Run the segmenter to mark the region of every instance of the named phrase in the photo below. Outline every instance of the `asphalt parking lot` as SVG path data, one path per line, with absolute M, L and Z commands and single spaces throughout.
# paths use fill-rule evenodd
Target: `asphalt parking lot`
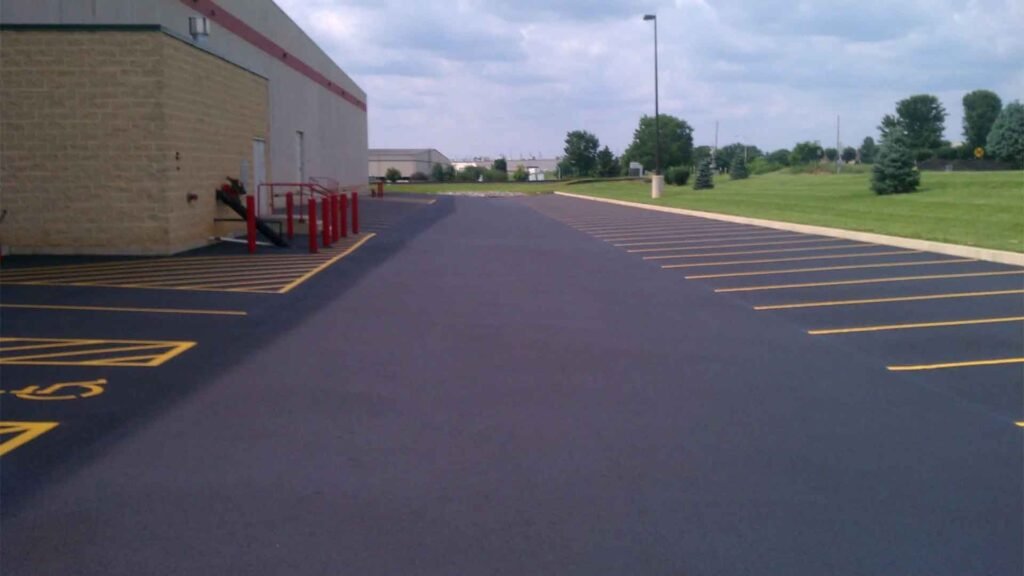
M 40 262 L 3 262 L 3 339 L 0 355 L 4 394 L 0 394 L 3 574 L 930 574 L 1018 574 L 1024 571 L 1022 357 L 1022 277 L 1016 268 L 937 255 L 654 213 L 553 196 L 365 201 L 369 241 L 326 266 L 310 261 L 292 290 L 278 277 L 204 288 L 111 285 L 111 277 L 49 276 L 26 280 Z M 51 258 L 46 267 L 97 264 Z

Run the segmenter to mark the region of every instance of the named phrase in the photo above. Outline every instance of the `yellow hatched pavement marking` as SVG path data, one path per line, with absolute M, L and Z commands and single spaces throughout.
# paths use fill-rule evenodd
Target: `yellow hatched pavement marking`
M 6 455 L 15 449 L 48 432 L 60 425 L 56 422 L 31 422 L 9 421 L 0 421 L 0 456 Z
M 373 233 L 368 233 L 366 236 L 330 260 L 292 282 L 280 290 L 280 293 L 286 293 L 303 283 L 335 262 L 345 257 L 353 252 L 376 235 Z
M 1024 322 L 1024 316 L 1017 316 L 1013 317 L 991 318 L 921 323 L 915 323 L 869 326 L 856 327 L 850 328 L 828 329 L 808 330 L 809 335 L 830 335 L 911 329 L 919 329 L 941 327 L 949 327 L 971 325 L 1003 323 Z
M 1007 358 L 956 362 L 932 364 L 918 365 L 903 365 L 887 366 L 888 371 L 921 371 L 958 368 L 1001 365 L 1016 364 L 1024 364 L 1024 357 L 1016 357 L 1012 358 Z
M 1017 271 L 1007 271 L 972 273 L 929 275 L 880 278 L 825 282 L 786 284 L 744 287 L 721 288 L 714 291 L 723 293 L 732 292 L 742 292 L 775 290 L 832 286 L 855 285 L 896 282 L 962 278 L 973 277 L 987 277 L 1013 275 L 1024 275 L 1024 270 Z
M 847 240 L 837 239 L 814 239 L 812 240 L 789 240 L 765 242 L 747 242 L 736 244 L 727 244 L 707 246 L 705 245 L 695 246 L 671 247 L 636 249 L 631 249 L 625 251 L 628 253 L 642 253 L 683 251 L 708 249 L 769 246 L 778 245 L 811 244 L 812 243 L 827 243 L 844 242 Z
M 731 277 L 740 277 L 813 272 L 842 270 L 865 269 L 907 266 L 936 265 L 958 263 L 967 263 L 978 262 L 973 259 L 949 259 L 945 260 L 937 260 L 902 262 L 874 264 L 802 268 L 749 272 L 727 273 L 696 275 L 685 276 L 686 279 L 707 279 Z
M 15 343 L 19 342 L 34 343 L 27 346 L 0 347 L 0 365 L 5 364 L 13 365 L 118 366 L 157 367 L 195 346 L 196 342 L 178 341 L 110 340 L 34 338 L 2 337 L 0 343 Z M 9 354 L 13 352 L 23 352 L 29 349 L 40 350 L 65 348 L 60 351 L 47 353 L 19 354 Z M 154 354 L 125 356 L 124 352 L 136 352 L 142 350 L 153 350 Z M 83 350 L 66 350 L 75 346 L 107 346 Z M 80 356 L 95 356 L 98 355 L 109 355 L 104 358 L 94 359 L 74 358 Z
M 756 306 L 753 309 L 761 311 L 821 307 L 886 303 L 945 299 L 966 298 L 997 296 L 1017 294 L 1024 294 L 1024 290 L 1002 290 L 1000 291 L 976 292 L 927 295 L 869 299 L 865 299 L 838 301 L 825 301 L 774 305 Z
M 707 263 L 675 264 L 660 266 L 664 269 L 673 269 L 698 267 L 727 266 L 747 264 L 755 264 L 800 261 L 831 259 L 838 259 L 862 257 L 883 256 L 913 254 L 920 253 L 920 251 L 912 250 L 901 250 L 897 251 L 873 252 L 850 254 L 828 255 L 786 258 L 730 261 Z
M 742 255 L 766 254 L 781 253 L 806 252 L 816 251 L 860 249 L 870 247 L 872 244 L 861 243 L 856 243 L 838 246 L 808 247 L 779 249 L 757 250 L 747 251 L 729 252 L 671 255 L 645 256 L 643 260 L 656 260 L 679 259 Z
M 1015 424 L 1016 426 L 1024 428 L 1024 421 L 1019 421 L 1015 422 Z
M 154 308 L 84 306 L 58 305 L 9 304 L 0 304 L 0 308 L 28 309 L 39 310 L 82 311 L 114 312 L 193 315 L 238 316 L 246 316 L 248 312 L 242 311 L 202 309 L 176 309 Z
M 311 263 L 291 263 L 267 266 L 258 266 L 251 264 L 245 267 L 230 266 L 195 269 L 187 268 L 171 270 L 155 269 L 143 269 L 112 272 L 92 273 L 63 277 L 78 282 L 101 281 L 116 281 L 120 279 L 147 279 L 192 277 L 205 275 L 210 276 L 226 277 L 256 275 L 260 274 L 265 270 L 286 272 L 290 270 L 309 270 Z
M 772 240 L 783 238 L 788 238 L 807 237 L 803 234 L 795 234 L 779 232 L 768 232 L 755 235 L 750 235 L 745 233 L 741 236 L 736 237 L 702 238 L 686 240 L 667 240 L 648 242 L 613 244 L 614 246 L 619 247 L 648 246 L 672 246 L 677 245 L 702 244 L 712 242 L 724 241 L 753 240 L 767 239 Z
M 291 255 L 287 256 L 231 256 L 201 257 L 140 261 L 121 261 L 116 263 L 58 266 L 9 270 L 4 273 L 5 279 L 10 278 L 16 279 L 58 276 L 68 276 L 139 270 L 160 270 L 193 269 L 232 267 L 247 267 L 288 262 L 297 262 L 322 260 L 325 256 L 317 255 Z

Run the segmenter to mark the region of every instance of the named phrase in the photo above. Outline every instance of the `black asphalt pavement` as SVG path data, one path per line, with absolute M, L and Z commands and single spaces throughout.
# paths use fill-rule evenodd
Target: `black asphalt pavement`
M 552 216 L 611 221 L 638 211 L 548 196 L 512 199 L 442 199 L 389 223 L 382 234 L 287 295 L 260 295 L 69 287 L 3 287 L 3 301 L 241 309 L 248 317 L 144 317 L 3 309 L 3 335 L 191 340 L 198 345 L 158 368 L 3 367 L 4 389 L 13 381 L 108 378 L 110 393 L 49 412 L 0 396 L 3 420 L 53 419 L 61 426 L 2 457 L 0 573 L 14 575 L 262 574 L 455 575 L 1015 575 L 1024 573 L 1024 427 L 1024 375 L 1019 364 L 899 373 L 886 366 L 987 353 L 1024 355 L 1020 324 L 958 327 L 961 331 L 812 336 L 807 330 L 972 315 L 1022 315 L 1020 294 L 996 311 L 993 303 L 883 303 L 867 308 L 757 310 L 756 306 L 834 299 L 898 297 L 911 285 L 835 286 L 826 294 L 801 288 L 723 293 L 716 288 L 779 284 L 779 278 L 684 279 L 724 269 L 672 269 L 572 228 Z M 950 292 L 1013 290 L 1022 280 L 950 278 Z M 1007 267 L 973 263 L 965 271 L 1005 271 Z M 899 275 L 935 273 L 900 268 Z M 786 283 L 809 282 L 795 273 Z

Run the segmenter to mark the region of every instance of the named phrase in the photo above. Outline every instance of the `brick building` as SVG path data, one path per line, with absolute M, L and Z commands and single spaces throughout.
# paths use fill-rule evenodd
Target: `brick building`
M 258 199 L 258 212 L 269 212 L 271 199 L 262 182 L 329 178 L 344 187 L 365 189 L 368 176 L 366 94 L 271 0 L 20 0 L 0 2 L 0 208 L 7 212 L 0 226 L 0 242 L 13 253 L 90 254 L 169 254 L 201 246 L 223 231 L 214 218 L 228 214 L 215 201 L 214 190 L 229 176 L 241 179 Z

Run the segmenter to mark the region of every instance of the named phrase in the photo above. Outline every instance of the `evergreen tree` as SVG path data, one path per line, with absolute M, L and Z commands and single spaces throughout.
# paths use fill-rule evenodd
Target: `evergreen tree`
M 711 163 L 710 159 L 705 159 L 700 165 L 694 185 L 694 190 L 711 189 L 714 187 Z
M 749 171 L 745 160 L 742 155 L 738 155 L 733 159 L 730 173 L 731 179 L 736 180 L 749 178 Z
M 916 167 L 913 154 L 906 144 L 902 134 L 891 134 L 883 143 L 879 149 L 872 170 L 872 190 L 881 195 L 911 192 L 917 189 L 920 179 L 920 175 Z
M 988 148 L 987 153 L 994 157 L 1014 164 L 1019 167 L 1024 163 L 1024 105 L 1017 101 L 1010 103 L 1004 108 L 995 121 L 987 138 Z

